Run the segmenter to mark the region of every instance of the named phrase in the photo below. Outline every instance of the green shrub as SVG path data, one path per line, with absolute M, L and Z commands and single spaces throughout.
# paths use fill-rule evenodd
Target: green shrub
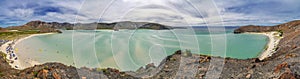
M 38 72 L 36 71 L 34 71 L 33 74 L 36 78 L 38 74 Z
M 48 66 L 44 66 L 44 69 L 49 69 L 49 67 Z
M 170 58 L 170 61 L 176 61 L 176 58 Z
M 100 68 L 96 68 L 97 73 L 98 72 L 100 72 L 104 69 Z
M 0 73 L 0 77 L 4 76 L 4 75 L 1 71 Z

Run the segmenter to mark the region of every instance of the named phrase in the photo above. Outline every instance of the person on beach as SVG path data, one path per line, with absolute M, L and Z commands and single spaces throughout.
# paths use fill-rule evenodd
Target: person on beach
M 6 51 L 10 50 L 9 49 L 9 47 L 6 47 Z
M 9 45 L 6 49 L 7 54 L 9 52 L 10 52 L 11 49 Z
M 17 57 L 16 56 L 13 52 L 12 55 L 13 57 Z
M 11 52 L 9 58 L 12 59 L 13 58 L 13 54 Z

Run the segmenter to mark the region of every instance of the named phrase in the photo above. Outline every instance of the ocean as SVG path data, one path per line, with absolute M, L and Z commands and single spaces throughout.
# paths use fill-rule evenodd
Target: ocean
M 25 61 L 34 61 L 32 62 L 21 62 L 22 65 L 26 66 L 30 66 L 30 63 L 60 62 L 68 65 L 72 65 L 78 67 L 88 67 L 93 68 L 98 67 L 103 68 L 110 67 L 119 69 L 123 71 L 133 70 L 133 71 L 147 64 L 152 63 L 158 65 L 164 58 L 178 50 L 189 50 L 195 54 L 211 55 L 216 56 L 236 58 L 241 59 L 254 58 L 258 56 L 264 49 L 268 41 L 267 37 L 263 35 L 253 34 L 233 34 L 233 30 L 237 27 L 229 27 L 223 28 L 219 27 L 215 29 L 214 28 L 209 30 L 207 27 L 195 27 L 191 28 L 185 29 L 161 30 L 149 30 L 145 29 L 133 30 L 122 30 L 118 31 L 108 30 L 65 30 L 60 34 L 55 34 L 36 36 L 26 39 L 15 45 L 18 50 L 16 52 L 20 60 Z

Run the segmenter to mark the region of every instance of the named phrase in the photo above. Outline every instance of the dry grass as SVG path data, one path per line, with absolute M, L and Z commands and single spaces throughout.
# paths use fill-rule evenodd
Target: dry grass
M 5 40 L 13 40 L 22 38 L 28 36 L 32 34 L 36 34 L 40 32 L 36 31 L 11 31 L 9 32 L 0 32 L 0 39 Z

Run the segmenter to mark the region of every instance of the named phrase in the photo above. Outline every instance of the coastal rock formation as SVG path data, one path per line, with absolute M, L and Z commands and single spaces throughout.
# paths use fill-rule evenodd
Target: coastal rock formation
M 0 63 L 1 66 L 0 71 L 1 73 L 0 78 L 3 79 L 36 79 L 34 78 L 43 79 L 80 79 L 78 78 L 85 79 L 114 79 L 121 78 L 132 79 L 136 79 L 138 78 L 125 74 L 127 73 L 121 72 L 120 73 L 117 69 L 113 69 L 109 68 L 98 70 L 100 69 L 84 68 L 79 68 L 79 69 L 72 66 L 67 66 L 60 63 L 47 63 L 40 65 L 36 65 L 33 67 L 27 68 L 23 70 L 17 70 L 12 68 L 6 63 Z M 3 58 L 1 58 L 1 61 L 3 61 Z
M 277 27 L 273 27 L 261 26 L 249 25 L 247 26 L 243 26 L 235 30 L 234 29 L 234 33 L 238 33 L 249 32 L 265 32 L 276 31 L 279 29 Z
M 39 31 L 44 33 L 47 32 L 56 32 L 56 29 L 72 30 L 75 29 L 86 30 L 103 29 L 112 29 L 116 28 L 121 29 L 150 29 L 159 30 L 168 29 L 172 29 L 172 27 L 159 24 L 155 23 L 141 22 L 134 22 L 126 21 L 122 22 L 106 23 L 74 23 L 76 24 L 68 23 L 49 22 L 37 21 L 32 21 L 20 26 L 11 26 L 6 28 L 6 29 L 13 30 L 39 30 Z
M 279 31 L 284 33 L 285 34 L 293 33 L 294 32 L 298 32 L 299 29 L 300 31 L 300 20 L 296 20 L 294 21 L 288 22 L 286 23 L 273 26 L 257 26 L 253 25 L 243 26 L 235 30 L 234 29 L 234 33 L 238 33 L 251 32 L 264 32 L 275 31 Z
M 281 32 L 283 37 L 280 41 L 278 45 L 277 51 L 272 56 L 265 60 L 265 62 L 272 62 L 273 65 L 275 61 L 277 64 L 281 64 L 281 65 L 277 66 L 275 70 L 277 71 L 275 72 L 280 72 L 280 70 L 283 70 L 281 66 L 285 67 L 287 64 L 289 68 L 291 66 L 296 67 L 300 67 L 299 62 L 300 64 L 300 56 L 299 58 L 300 52 L 300 20 L 295 20 L 297 21 L 293 21 L 286 23 L 273 26 L 265 27 L 267 26 L 244 26 L 234 30 L 234 33 L 254 32 L 262 32 L 277 31 Z M 281 78 L 285 77 L 288 75 L 292 75 L 296 76 L 297 79 L 299 79 L 299 73 L 292 72 L 290 73 L 284 73 L 282 77 Z M 290 71 L 300 71 L 298 70 L 290 69 L 292 70 Z M 285 62 L 285 65 L 282 65 L 282 63 L 283 62 Z M 290 64 L 292 63 L 298 63 L 296 64 Z M 292 78 L 291 76 L 290 78 Z
M 234 33 L 254 32 L 262 32 L 273 31 L 277 31 L 282 32 L 282 36 L 284 37 L 279 43 L 278 49 L 276 53 L 270 58 L 283 58 L 289 56 L 291 54 L 295 55 L 294 56 L 298 55 L 299 57 L 300 47 L 300 20 L 295 20 L 297 21 L 293 21 L 286 23 L 273 26 L 265 27 L 267 26 L 244 26 L 239 28 L 235 30 L 234 29 Z

